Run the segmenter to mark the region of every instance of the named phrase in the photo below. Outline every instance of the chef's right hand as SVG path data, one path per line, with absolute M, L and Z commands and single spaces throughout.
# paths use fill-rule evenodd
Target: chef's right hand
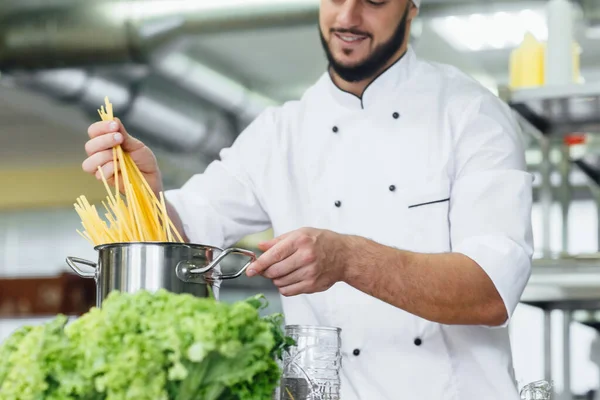
M 105 177 L 110 185 L 114 186 L 114 166 L 112 148 L 120 144 L 124 152 L 129 153 L 132 159 L 144 176 L 146 180 L 157 196 L 162 189 L 162 183 L 161 176 L 155 156 L 152 151 L 139 140 L 129 135 L 122 123 L 117 117 L 114 121 L 103 121 L 92 124 L 88 129 L 90 140 L 86 143 L 85 147 L 88 157 L 83 163 L 82 167 L 84 171 L 95 175 L 98 180 L 102 179 L 98 167 L 100 166 Z M 123 193 L 123 187 L 119 188 Z

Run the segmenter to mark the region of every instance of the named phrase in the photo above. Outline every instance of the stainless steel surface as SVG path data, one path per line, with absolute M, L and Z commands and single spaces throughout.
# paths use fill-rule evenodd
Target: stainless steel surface
M 213 270 L 224 259 L 231 254 L 240 254 L 250 258 L 244 265 L 244 266 L 235 273 L 231 274 L 219 274 L 217 277 L 218 280 L 225 280 L 234 279 L 240 277 L 252 262 L 256 261 L 256 256 L 252 251 L 236 248 L 228 248 L 219 254 L 218 257 L 207 265 L 198 266 L 195 261 L 186 261 L 178 263 L 176 267 L 176 274 L 178 278 L 185 282 L 193 281 L 197 279 L 203 279 L 207 272 Z
M 255 91 L 250 90 L 238 82 L 222 74 L 216 73 L 214 69 L 209 68 L 194 56 L 180 52 L 176 52 L 153 59 L 152 65 L 159 74 L 177 86 L 203 98 L 222 109 L 237 116 L 244 124 L 248 124 L 262 112 L 266 107 L 276 105 L 277 102 Z
M 597 248 L 599 252 L 600 250 L 600 197 L 598 196 L 595 197 L 596 203 L 596 217 L 598 221 L 597 226 Z
M 561 250 L 563 254 L 569 254 L 569 210 L 571 202 L 571 188 L 570 179 L 571 167 L 569 146 L 563 144 L 561 147 L 561 154 L 560 167 L 559 165 L 561 179 L 560 188 L 560 202 L 562 218 L 561 225 L 562 225 Z
M 574 83 L 569 85 L 550 85 L 531 88 L 518 89 L 512 91 L 508 100 L 513 103 L 524 103 L 542 101 L 554 101 L 575 98 L 594 98 L 600 95 L 600 82 L 588 82 L 585 84 L 578 84 Z
M 544 133 L 562 135 L 577 132 L 600 132 L 600 82 L 589 82 L 585 84 L 575 84 L 563 86 L 547 86 L 503 92 L 503 98 L 525 118 Z
M 129 70 L 127 75 L 118 70 L 100 73 L 96 73 L 75 69 L 38 71 L 31 74 L 21 74 L 14 76 L 18 84 L 80 107 L 93 118 L 97 118 L 97 110 L 107 95 L 114 105 L 115 113 L 135 135 L 149 145 L 182 153 L 192 153 L 210 160 L 216 158 L 220 150 L 232 144 L 237 134 L 236 126 L 229 114 L 222 111 L 207 101 L 184 90 L 159 76 L 148 73 L 142 69 L 137 72 Z
M 69 257 L 66 261 L 76 273 L 85 278 L 95 278 L 97 287 L 96 306 L 100 307 L 104 299 L 113 291 L 135 292 L 141 290 L 148 290 L 152 291 L 163 289 L 176 293 L 187 293 L 200 297 L 206 297 L 213 293 L 214 297 L 218 299 L 222 276 L 219 264 L 224 258 L 218 256 L 225 252 L 217 247 L 193 244 L 171 243 L 118 243 L 98 246 L 94 248 L 98 251 L 98 263 Z M 177 266 L 183 263 L 191 265 L 196 269 L 203 269 L 203 274 L 195 274 L 193 278 L 185 282 L 177 277 Z M 93 268 L 91 272 L 85 272 L 78 267 L 77 263 L 82 263 Z M 234 252 L 230 250 L 227 254 Z
M 563 356 L 562 354 L 563 366 L 563 393 L 572 393 L 571 388 L 572 379 L 571 372 L 571 350 L 570 346 L 571 342 L 571 334 L 572 312 L 571 310 L 563 310 L 562 321 L 562 340 L 563 338 L 562 348 Z
M 553 355 L 552 340 L 552 325 L 551 321 L 552 315 L 552 309 L 545 309 L 544 312 L 544 369 L 545 379 L 552 382 L 552 368 L 553 360 L 552 353 Z
M 131 101 L 123 111 L 120 116 L 132 132 L 140 131 L 146 138 L 163 144 L 167 144 L 178 152 L 204 154 L 208 159 L 216 158 L 222 149 L 231 145 L 237 133 L 234 121 L 231 117 L 206 101 L 185 91 L 159 76 L 153 75 L 129 87 L 134 94 Z
M 551 308 L 569 308 L 573 309 L 594 308 L 600 308 L 600 253 L 592 253 L 592 254 L 572 256 L 563 256 L 552 258 L 534 259 L 532 273 L 521 299 L 521 302 L 537 304 Z
M 79 276 L 83 278 L 87 278 L 96 279 L 97 277 L 97 264 L 93 262 L 83 259 L 75 257 L 66 257 L 66 261 L 69 267 L 73 269 Z M 90 272 L 80 268 L 79 264 L 82 264 L 93 269 Z
M 548 257 L 551 251 L 550 246 L 551 230 L 551 209 L 553 201 L 551 176 L 552 168 L 550 157 L 551 143 L 548 138 L 543 138 L 540 142 L 543 157 L 541 165 L 541 175 L 540 200 L 542 212 L 542 253 L 544 257 Z

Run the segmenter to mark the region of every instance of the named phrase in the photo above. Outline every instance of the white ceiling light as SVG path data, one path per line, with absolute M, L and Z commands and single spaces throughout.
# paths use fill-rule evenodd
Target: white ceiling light
M 532 33 L 539 41 L 546 41 L 548 34 L 544 12 L 527 9 L 516 12 L 498 12 L 491 14 L 476 14 L 436 18 L 432 19 L 432 27 L 439 35 L 460 51 L 476 51 L 511 48 L 519 45 L 527 32 Z

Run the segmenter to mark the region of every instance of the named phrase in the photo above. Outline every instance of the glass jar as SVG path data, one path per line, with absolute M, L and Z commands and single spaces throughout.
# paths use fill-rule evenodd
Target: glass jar
M 286 326 L 286 335 L 294 339 L 296 344 L 283 354 L 282 366 L 283 370 L 281 384 L 279 390 L 281 400 L 339 400 L 340 396 L 341 342 L 341 328 L 298 325 Z
M 521 400 L 551 400 L 551 384 L 546 381 L 540 380 L 526 385 L 521 389 L 520 396 Z

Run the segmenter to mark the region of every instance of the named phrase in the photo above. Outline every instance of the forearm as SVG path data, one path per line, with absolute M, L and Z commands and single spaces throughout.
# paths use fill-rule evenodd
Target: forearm
M 345 270 L 344 281 L 355 288 L 408 312 L 428 320 L 444 324 L 485 325 L 495 326 L 503 324 L 507 318 L 506 307 L 491 280 L 481 267 L 467 256 L 456 253 L 434 254 L 415 253 L 391 248 L 361 237 L 347 236 L 349 248 L 361 248 L 360 252 L 354 252 L 345 262 Z

